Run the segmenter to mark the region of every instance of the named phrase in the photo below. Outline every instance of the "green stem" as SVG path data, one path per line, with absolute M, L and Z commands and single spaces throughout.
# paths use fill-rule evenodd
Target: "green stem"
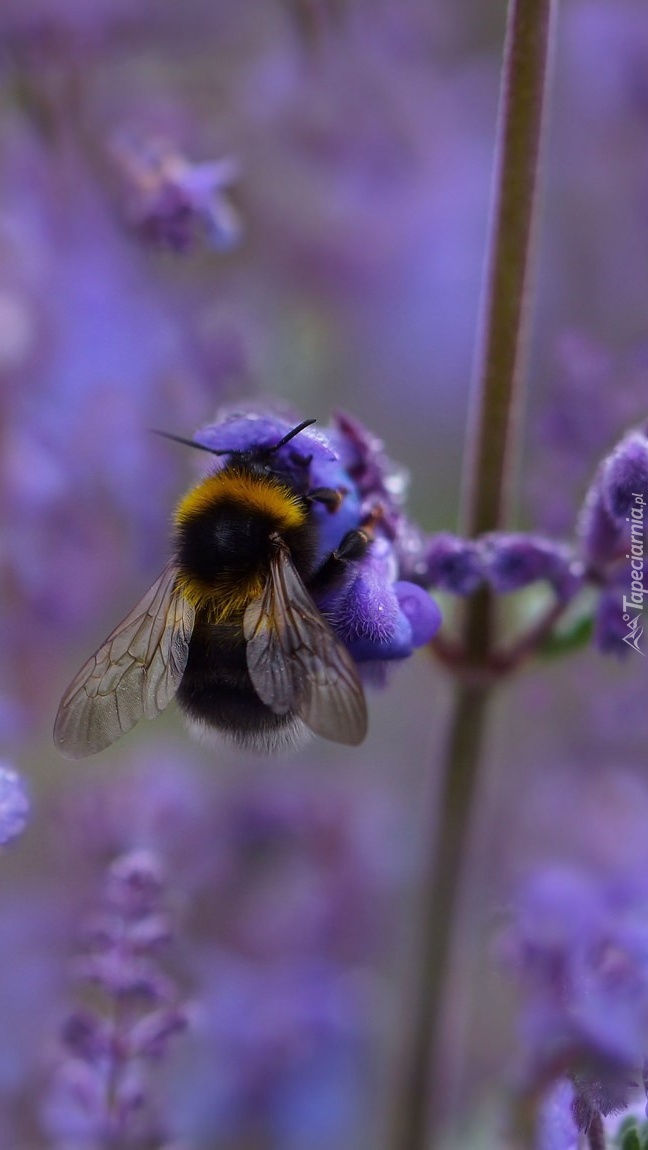
M 509 506 L 519 447 L 520 394 L 527 334 L 528 292 L 535 223 L 536 191 L 555 0 L 510 0 L 509 5 L 498 123 L 491 248 L 488 255 L 474 377 L 473 413 L 470 427 L 462 499 L 462 529 L 474 536 L 503 527 Z M 430 850 L 425 862 L 418 969 L 414 982 L 410 1043 L 404 1058 L 393 1143 L 394 1150 L 424 1150 L 438 1144 L 444 1117 L 440 1083 L 444 1036 L 444 999 L 458 905 L 464 873 L 492 685 L 483 673 L 493 650 L 493 602 L 487 591 L 472 596 L 464 623 L 464 649 L 473 673 L 467 681 L 457 683 L 443 761 L 440 804 L 430 831 Z

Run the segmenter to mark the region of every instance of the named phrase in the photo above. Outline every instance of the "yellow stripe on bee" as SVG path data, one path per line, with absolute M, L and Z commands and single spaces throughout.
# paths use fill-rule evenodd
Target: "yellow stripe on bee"
M 214 509 L 222 502 L 238 503 L 242 515 L 264 514 L 274 520 L 274 530 L 280 532 L 302 526 L 306 519 L 306 512 L 298 496 L 288 487 L 272 476 L 258 476 L 226 467 L 221 471 L 209 476 L 186 494 L 177 505 L 174 518 L 176 526 L 180 526 L 187 520 L 204 511 Z
M 191 603 L 197 612 L 204 612 L 205 621 L 215 624 L 237 619 L 242 616 L 249 603 L 262 596 L 265 583 L 258 573 L 251 574 L 248 579 L 219 577 L 209 584 L 179 571 L 176 581 L 176 586 L 186 600 Z

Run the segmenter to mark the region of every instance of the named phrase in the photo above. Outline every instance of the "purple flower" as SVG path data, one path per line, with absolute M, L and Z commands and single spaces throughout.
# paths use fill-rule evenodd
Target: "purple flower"
M 472 595 L 482 583 L 484 578 L 484 559 L 480 544 L 448 533 L 440 533 L 433 536 L 426 547 L 424 560 L 426 585 L 461 596 Z
M 583 584 L 582 568 L 570 547 L 539 535 L 516 533 L 493 533 L 482 538 L 485 574 L 495 593 L 506 593 L 520 589 L 540 580 L 545 580 L 551 584 L 559 600 L 567 601 L 573 597 Z
M 44 929 L 26 945 L 28 977 L 17 1014 L 26 1020 L 28 1049 L 42 1051 L 44 1031 L 62 1033 L 43 1112 L 48 1145 L 97 1144 L 108 1125 L 105 1084 L 107 1070 L 119 1078 L 118 1107 L 109 1113 L 121 1147 L 146 1134 L 185 1136 L 199 1145 L 213 1145 L 215 1137 L 241 1144 L 252 1130 L 283 1145 L 353 1143 L 364 1119 L 363 1089 L 387 989 L 379 964 L 389 943 L 389 919 L 411 863 L 401 812 L 391 796 L 366 778 L 334 777 L 316 764 L 269 767 L 262 774 L 238 757 L 235 774 L 226 780 L 194 751 L 166 746 L 140 761 L 76 779 L 50 816 L 54 831 L 45 842 L 49 884 L 32 918 L 52 909 L 61 929 L 49 951 L 41 940 L 52 935 Z M 192 989 L 191 1028 L 182 1044 L 173 1038 L 185 1015 L 169 971 L 181 947 L 182 968 L 190 973 Z M 72 966 L 75 994 L 60 1026 L 62 954 L 81 921 L 81 939 Z M 56 984 L 45 1006 L 25 1007 L 36 958 L 55 971 Z M 15 998 L 15 926 L 4 941 L 2 957 L 11 969 L 10 988 Z M 182 934 L 176 928 L 169 955 L 169 899 L 182 909 Z M 14 1017 L 3 1000 L 3 1017 L 12 1024 L 5 1036 L 5 1053 L 16 1044 Z M 10 1089 L 34 1088 L 36 1069 Z M 69 901 L 64 921 L 59 907 L 62 895 Z M 101 863 L 119 852 L 105 874 Z
M 125 212 L 129 224 L 146 239 L 177 251 L 186 251 L 202 240 L 208 248 L 221 252 L 228 251 L 240 242 L 243 230 L 240 217 L 227 196 L 227 191 L 239 176 L 238 165 L 231 157 L 211 162 L 191 163 L 170 142 L 160 139 L 150 139 L 138 144 L 122 137 L 113 144 L 113 155 L 124 184 Z
M 515 978 L 520 991 L 519 1038 L 524 1080 L 528 1083 L 569 1075 L 575 1087 L 574 1114 L 582 1129 L 586 1128 L 593 1114 L 610 1114 L 626 1106 L 631 1087 L 640 1080 L 639 1071 L 648 1047 L 648 923 L 645 898 L 634 889 L 578 869 L 555 866 L 539 872 L 528 880 L 515 903 L 509 924 L 500 938 L 500 955 Z
M 645 519 L 648 494 L 648 440 L 641 429 L 625 435 L 613 451 L 599 466 L 587 493 L 577 523 L 577 534 L 590 579 L 600 592 L 594 615 L 594 639 L 600 651 L 623 657 L 629 653 L 631 646 L 641 652 L 640 640 L 643 630 L 641 619 L 644 601 L 644 559 L 646 532 Z
M 430 641 L 441 625 L 441 614 L 437 605 L 423 589 L 409 582 L 393 582 L 393 551 L 386 539 L 378 537 L 373 543 L 370 554 L 332 612 L 328 607 L 334 626 L 358 661 L 402 658 L 410 655 L 415 648 Z
M 645 508 L 648 497 L 648 440 L 642 431 L 633 431 L 624 436 L 612 453 L 600 464 L 586 495 L 577 523 L 577 531 L 585 559 L 600 570 L 621 557 L 622 541 L 637 529 L 643 538 Z
M 600 593 L 594 616 L 594 640 L 597 647 L 603 654 L 615 655 L 619 658 L 625 658 L 630 654 L 632 642 L 637 644 L 636 650 L 642 651 L 640 642 L 642 631 L 640 622 L 636 631 L 630 630 L 628 625 L 632 617 L 640 616 L 640 608 L 633 609 L 632 614 L 624 610 L 624 595 L 629 589 L 627 579 L 621 571 Z
M 93 987 L 100 996 L 96 1007 L 76 1009 L 68 1015 L 61 1032 L 62 1056 L 43 1106 L 43 1123 L 55 1145 L 66 1146 L 75 1139 L 103 1146 L 161 1136 L 164 1124 L 154 1105 L 145 1063 L 162 1059 L 172 1038 L 186 1027 L 186 1011 L 181 1007 L 174 981 L 161 969 L 158 951 L 171 935 L 160 907 L 163 890 L 163 876 L 159 860 L 151 852 L 140 850 L 116 858 L 106 871 L 102 900 L 98 912 L 87 923 L 82 954 L 73 967 L 76 985 Z
M 624 525 L 611 516 L 602 497 L 600 475 L 599 471 L 587 494 L 581 510 L 577 519 L 576 532 L 584 559 L 588 564 L 596 569 L 604 566 L 618 557 L 622 538 Z
M 626 520 L 640 499 L 643 509 L 648 499 L 648 440 L 643 430 L 631 432 L 624 437 L 603 465 L 600 479 L 601 497 L 608 513 L 615 522 Z
M 26 825 L 29 814 L 30 804 L 25 784 L 17 772 L 7 765 L 0 763 L 0 845 L 6 845 L 22 833 Z
M 578 1150 L 580 1132 L 573 1113 L 574 1095 L 574 1086 L 569 1080 L 562 1080 L 552 1088 L 540 1107 L 538 1136 L 539 1150 Z

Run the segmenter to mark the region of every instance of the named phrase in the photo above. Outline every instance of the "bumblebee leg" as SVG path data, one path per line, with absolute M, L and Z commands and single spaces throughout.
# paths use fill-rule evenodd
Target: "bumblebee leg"
M 330 513 L 337 511 L 342 502 L 344 497 L 347 492 L 345 488 L 337 489 L 324 487 L 321 487 L 310 490 L 307 494 L 307 499 L 311 501 L 323 504 Z
M 372 540 L 372 535 L 369 531 L 362 529 L 350 530 L 343 538 L 339 546 L 331 557 L 339 562 L 345 562 L 357 560 L 362 558 L 366 552 Z
M 369 532 L 362 530 L 350 530 L 343 538 L 338 548 L 329 557 L 315 575 L 309 582 L 309 592 L 319 594 L 325 594 L 341 586 L 352 572 L 354 564 L 365 555 L 371 542 L 371 536 Z

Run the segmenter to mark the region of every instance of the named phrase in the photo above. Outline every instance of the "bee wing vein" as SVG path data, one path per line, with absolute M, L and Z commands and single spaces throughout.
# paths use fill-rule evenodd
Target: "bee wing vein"
M 285 547 L 279 547 L 271 560 L 270 574 L 262 596 L 247 607 L 243 629 L 247 640 L 247 660 L 250 677 L 259 697 L 277 714 L 284 714 L 291 709 L 316 733 L 339 742 L 357 744 L 364 738 L 367 723 L 364 693 L 352 658 L 320 613 L 304 585 Z
M 59 749 L 71 757 L 82 757 L 102 749 L 128 730 L 142 717 L 154 718 L 166 707 L 177 690 L 185 667 L 193 627 L 194 609 L 175 587 L 176 569 L 174 563 L 168 563 L 160 576 L 136 606 L 81 669 L 64 695 L 55 721 L 54 736 Z

